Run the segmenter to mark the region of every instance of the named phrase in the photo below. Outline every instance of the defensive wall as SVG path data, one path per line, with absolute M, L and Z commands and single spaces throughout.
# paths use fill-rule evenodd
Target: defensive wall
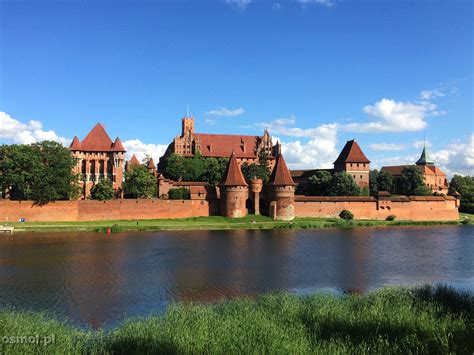
M 0 200 L 0 222 L 17 221 L 22 217 L 29 221 L 85 221 L 178 218 L 219 215 L 219 200 L 199 200 L 123 199 L 121 200 L 100 201 L 90 200 L 64 201 L 51 202 L 45 205 L 36 205 L 31 201 L 18 201 Z M 459 219 L 459 200 L 451 196 L 401 197 L 321 197 L 296 195 L 294 199 L 294 212 L 296 217 L 336 217 L 344 209 L 351 211 L 356 219 L 371 219 L 384 220 L 390 215 L 395 215 L 398 220 L 412 220 L 419 221 L 440 220 L 445 221 Z

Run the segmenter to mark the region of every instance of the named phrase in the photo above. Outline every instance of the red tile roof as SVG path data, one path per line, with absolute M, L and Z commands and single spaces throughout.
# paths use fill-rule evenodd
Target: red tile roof
M 80 151 L 81 149 L 81 144 L 77 136 L 74 136 L 74 137 L 70 146 L 70 150 L 76 151 Z
M 126 152 L 126 151 L 123 146 L 120 139 L 117 137 L 114 142 L 112 146 L 112 147 L 111 151 L 120 152 Z
M 280 154 L 277 159 L 276 163 L 270 178 L 269 183 L 270 185 L 279 186 L 294 186 L 295 184 L 291 176 L 284 159 L 282 154 Z
M 401 175 L 404 168 L 409 167 L 416 167 L 420 169 L 425 175 L 429 175 L 446 176 L 446 174 L 440 169 L 436 166 L 432 165 L 401 165 L 399 166 L 385 166 L 380 169 L 383 170 L 388 171 L 394 176 L 399 176 Z
M 106 132 L 104 127 L 101 123 L 97 123 L 87 136 L 82 140 L 81 145 L 81 151 L 98 152 L 106 152 L 111 151 L 113 145 L 112 141 Z
M 346 143 L 340 154 L 334 163 L 334 164 L 341 163 L 370 163 L 370 162 L 363 152 L 358 144 L 355 140 L 351 140 L 346 142 Z
M 205 157 L 222 157 L 227 158 L 234 152 L 237 158 L 255 158 L 257 153 L 255 153 L 260 137 L 258 136 L 236 135 L 214 134 L 208 134 L 196 133 L 195 136 L 197 141 L 201 142 L 201 154 Z
M 236 159 L 236 153 L 232 152 L 225 172 L 223 181 L 221 183 L 222 186 L 248 186 L 246 182 L 239 166 Z
M 150 169 L 155 168 L 156 170 L 156 164 L 154 162 L 153 158 L 151 158 L 148 160 L 147 167 Z
M 130 166 L 135 165 L 140 165 L 140 163 L 136 156 L 135 155 L 134 153 L 132 157 L 128 162 L 129 167 Z

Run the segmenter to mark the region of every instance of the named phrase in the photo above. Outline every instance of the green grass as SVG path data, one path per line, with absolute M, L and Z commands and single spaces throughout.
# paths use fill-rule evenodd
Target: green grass
M 188 304 L 177 304 L 169 307 L 165 315 L 130 319 L 110 330 L 82 330 L 43 314 L 0 310 L 0 340 L 5 336 L 21 336 L 26 334 L 55 335 L 55 343 L 46 347 L 40 344 L 1 344 L 0 353 L 98 354 L 196 353 L 255 354 L 266 353 L 375 354 L 447 354 L 451 353 L 470 354 L 474 353 L 474 298 L 472 294 L 457 291 L 445 286 L 425 286 L 417 288 L 389 288 L 363 295 L 345 295 L 341 297 L 321 294 L 302 297 L 286 294 L 272 294 L 260 296 L 255 299 L 238 299 L 210 305 Z
M 174 230 L 199 230 L 256 229 L 328 228 L 335 227 L 344 228 L 384 226 L 441 225 L 439 224 L 455 225 L 459 224 L 459 221 L 401 221 L 357 220 L 347 221 L 336 218 L 295 218 L 292 222 L 279 221 L 275 221 L 268 217 L 264 216 L 249 215 L 243 218 L 234 219 L 218 216 L 175 219 L 135 220 L 98 221 L 70 222 L 28 222 L 22 223 L 16 222 L 8 224 L 15 227 L 17 231 L 27 231 L 34 232 L 43 231 L 47 232 L 55 231 L 59 232 L 64 231 L 91 231 L 106 232 L 109 227 L 112 232 L 131 231 Z

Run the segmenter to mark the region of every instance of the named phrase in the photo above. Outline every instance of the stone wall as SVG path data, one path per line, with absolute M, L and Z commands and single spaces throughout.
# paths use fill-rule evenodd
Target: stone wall
M 390 215 L 395 215 L 397 220 L 405 220 L 424 221 L 437 220 L 446 221 L 459 219 L 459 201 L 451 196 L 404 197 L 384 198 L 379 199 L 372 197 L 318 197 L 299 196 L 295 196 L 295 217 L 336 217 L 344 209 L 351 211 L 354 215 L 354 219 L 371 219 L 384 220 Z
M 86 221 L 109 220 L 151 219 L 170 218 L 182 218 L 215 215 L 219 213 L 217 201 L 181 200 L 162 200 L 158 199 L 136 200 L 122 199 L 124 200 L 97 201 L 93 200 L 61 201 L 54 202 L 41 206 L 34 205 L 31 201 L 10 201 L 6 200 L 0 201 L 0 222 L 17 221 L 21 218 L 25 218 L 28 221 Z

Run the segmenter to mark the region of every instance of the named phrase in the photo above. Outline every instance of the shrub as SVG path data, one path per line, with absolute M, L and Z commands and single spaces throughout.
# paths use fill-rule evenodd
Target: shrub
M 101 180 L 92 187 L 91 192 L 91 198 L 95 200 L 101 200 L 101 201 L 113 199 L 115 196 L 115 192 L 113 186 L 112 181 L 108 179 L 105 179 Z
M 340 218 L 346 220 L 352 220 L 354 217 L 352 213 L 348 210 L 342 210 L 340 214 L 339 215 Z
M 190 198 L 190 193 L 188 189 L 184 187 L 179 187 L 181 188 L 174 188 L 170 189 L 168 193 L 168 197 L 169 199 L 178 200 L 182 199 L 183 200 L 189 200 Z
M 391 215 L 387 216 L 386 220 L 389 221 L 393 221 L 397 218 L 396 217 L 395 215 Z

